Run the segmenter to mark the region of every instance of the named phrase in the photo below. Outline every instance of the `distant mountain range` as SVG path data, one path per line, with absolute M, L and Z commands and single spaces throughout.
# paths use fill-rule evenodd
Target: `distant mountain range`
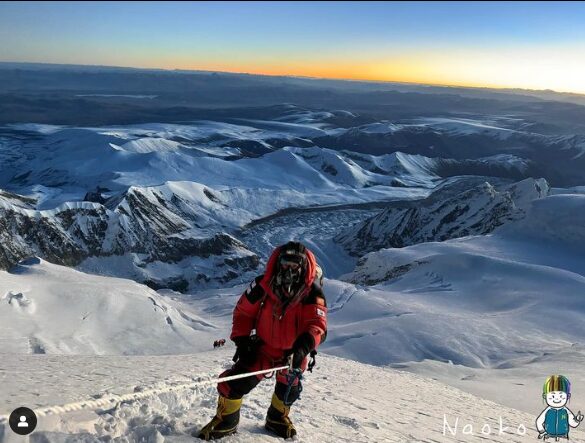
M 12 85 L 3 85 L 6 89 L 10 88 L 21 90 L 25 87 L 29 89 L 45 89 L 42 84 L 34 86 L 25 81 L 26 71 L 35 72 L 47 72 L 51 73 L 60 72 L 70 74 L 141 74 L 154 76 L 207 76 L 211 75 L 237 79 L 263 81 L 270 85 L 288 83 L 292 85 L 310 86 L 316 88 L 331 88 L 356 91 L 393 90 L 401 92 L 415 92 L 431 94 L 455 94 L 481 98 L 497 96 L 523 96 L 527 99 L 534 98 L 543 100 L 567 102 L 585 105 L 585 94 L 559 92 L 551 90 L 537 90 L 514 88 L 493 88 L 429 85 L 416 83 L 364 81 L 317 78 L 293 76 L 279 76 L 200 70 L 192 70 L 120 67 L 112 66 L 60 64 L 5 62 L 0 62 L 0 71 L 18 71 L 20 79 L 14 80 Z M 72 87 L 71 83 L 66 83 L 67 87 Z M 7 77 L 14 74 L 3 74 Z
M 423 117 L 477 118 L 488 115 L 516 117 L 531 125 L 531 131 L 547 135 L 585 135 L 585 100 L 582 95 L 529 90 L 450 87 L 388 82 L 369 82 L 198 71 L 173 71 L 91 66 L 0 63 L 0 123 L 44 123 L 77 126 L 118 125 L 159 122 L 181 122 L 206 119 L 221 120 L 239 118 L 274 119 L 275 113 L 269 108 L 287 103 L 326 111 L 341 109 L 360 116 L 362 123 Z M 344 118 L 338 118 L 337 124 L 343 124 Z
M 31 254 L 51 261 L 91 272 L 131 278 L 157 288 L 165 287 L 181 290 L 243 282 L 258 269 L 265 257 L 245 242 L 262 243 L 245 235 L 247 225 L 293 210 L 300 211 L 339 206 L 362 211 L 354 219 L 357 225 L 332 227 L 334 242 L 355 258 L 383 247 L 396 247 L 491 232 L 496 227 L 522 218 L 528 201 L 546 196 L 550 187 L 583 185 L 585 164 L 585 134 L 545 134 L 535 122 L 521 115 L 421 115 L 393 120 L 349 109 L 298 106 L 290 104 L 210 110 L 206 118 L 187 122 L 92 126 L 51 125 L 36 123 L 13 123 L 0 126 L 0 239 L 0 268 L 7 269 Z M 113 101 L 125 111 L 128 101 L 149 102 L 158 99 L 124 97 Z M 105 104 L 111 97 L 89 97 Z M 314 223 L 328 223 L 322 212 Z

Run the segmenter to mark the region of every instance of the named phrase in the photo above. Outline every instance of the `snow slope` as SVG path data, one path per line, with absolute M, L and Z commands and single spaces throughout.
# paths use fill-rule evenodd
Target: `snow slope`
M 296 441 L 311 442 L 477 442 L 487 440 L 497 442 L 526 442 L 535 440 L 534 420 L 539 411 L 528 413 L 501 406 L 432 380 L 408 373 L 368 365 L 320 354 L 315 373 L 306 375 L 302 397 L 293 407 L 291 417 L 298 429 Z M 233 349 L 228 348 L 212 352 L 170 357 L 96 357 L 10 356 L 2 365 L 13 377 L 13 383 L 0 385 L 0 392 L 5 399 L 0 406 L 0 413 L 6 413 L 16 405 L 27 404 L 33 407 L 64 403 L 107 393 L 124 393 L 162 383 L 181 382 L 216 376 L 228 363 Z M 189 391 L 164 395 L 139 402 L 122 404 L 101 413 L 76 413 L 40 419 L 34 440 L 52 443 L 67 441 L 97 442 L 112 438 L 116 441 L 139 441 L 176 443 L 193 441 L 190 432 L 201 428 L 212 416 L 215 409 L 216 392 L 213 385 Z M 266 433 L 262 425 L 273 387 L 273 380 L 263 382 L 245 398 L 239 432 L 221 441 L 231 443 L 283 441 Z M 5 427 L 4 436 L 7 442 L 22 442 Z M 577 441 L 585 436 L 582 430 L 572 432 L 571 437 Z M 470 425 L 474 435 L 463 434 L 464 425 Z M 500 434 L 500 417 L 504 426 Z M 527 391 L 526 395 L 539 394 Z
M 533 201 L 525 218 L 485 236 L 474 236 L 437 243 L 424 243 L 403 248 L 381 250 L 362 257 L 353 272 L 343 277 L 348 283 L 338 283 L 339 311 L 330 317 L 336 325 L 336 335 L 326 346 L 330 352 L 377 364 L 382 364 L 430 359 L 473 367 L 503 368 L 513 366 L 545 352 L 554 353 L 581 342 L 585 333 L 585 274 L 585 256 L 582 252 L 585 245 L 585 231 L 582 222 L 585 216 L 585 195 L 557 195 Z
M 132 281 L 85 274 L 66 267 L 54 265 L 39 259 L 29 259 L 16 267 L 10 272 L 0 271 L 0 354 L 171 354 L 191 352 L 207 348 L 217 334 L 217 326 L 184 307 L 176 304 L 145 286 Z
M 302 157 L 317 170 L 324 172 L 329 179 L 339 184 L 349 184 L 355 187 L 362 187 L 367 185 L 384 184 L 398 186 L 410 186 L 433 187 L 441 178 L 432 170 L 437 161 L 421 156 L 398 153 L 376 156 L 347 152 L 340 152 L 322 148 L 313 147 L 311 148 L 291 148 L 292 152 Z

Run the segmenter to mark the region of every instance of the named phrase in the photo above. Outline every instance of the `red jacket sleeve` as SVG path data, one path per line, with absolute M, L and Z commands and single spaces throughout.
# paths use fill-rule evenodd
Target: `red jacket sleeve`
M 258 277 L 253 281 L 242 295 L 237 303 L 233 313 L 233 324 L 230 338 L 233 340 L 236 337 L 249 336 L 252 330 L 255 326 L 262 299 L 264 298 L 265 293 L 261 286 L 258 284 L 262 277 Z
M 303 306 L 302 319 L 302 329 L 301 333 L 307 333 L 312 337 L 314 342 L 311 350 L 316 348 L 325 340 L 327 332 L 327 309 L 324 297 L 318 296 L 317 295 L 315 303 L 306 304 Z
M 327 309 L 325 297 L 320 287 L 314 286 L 306 299 L 302 303 L 302 308 L 301 323 L 298 336 L 294 344 L 293 349 L 307 355 L 325 341 L 327 334 Z

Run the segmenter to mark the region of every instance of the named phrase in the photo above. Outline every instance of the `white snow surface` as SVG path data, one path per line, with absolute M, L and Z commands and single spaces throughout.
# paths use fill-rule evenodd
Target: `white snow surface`
M 191 352 L 207 348 L 204 344 L 217 334 L 216 326 L 143 285 L 128 280 L 85 274 L 67 267 L 54 265 L 39 259 L 30 259 L 16 267 L 10 272 L 0 271 L 0 353 L 67 354 L 167 354 Z
M 427 378 L 391 369 L 377 367 L 320 354 L 316 370 L 305 377 L 303 394 L 291 409 L 291 417 L 299 432 L 294 441 L 311 442 L 477 442 L 487 440 L 497 442 L 526 442 L 535 440 L 534 420 L 539 410 L 529 413 L 496 404 Z M 227 347 L 220 350 L 190 355 L 168 357 L 44 356 L 8 356 L 2 360 L 2 378 L 10 377 L 11 383 L 0 384 L 0 392 L 5 399 L 0 406 L 0 413 L 7 414 L 13 407 L 25 404 L 34 407 L 65 403 L 86 398 L 97 398 L 106 393 L 123 394 L 146 388 L 213 378 L 228 365 L 233 348 Z M 190 433 L 201 428 L 214 415 L 217 395 L 213 384 L 196 389 L 158 396 L 136 402 L 124 403 L 97 414 L 91 411 L 41 418 L 33 440 L 52 443 L 113 441 L 118 442 L 193 442 Z M 268 434 L 262 427 L 273 387 L 273 380 L 265 380 L 245 398 L 238 433 L 223 440 L 227 443 L 274 442 L 282 440 Z M 13 434 L 5 426 L 4 436 L 7 443 L 27 441 Z M 572 440 L 578 441 L 585 437 L 581 429 L 571 433 Z

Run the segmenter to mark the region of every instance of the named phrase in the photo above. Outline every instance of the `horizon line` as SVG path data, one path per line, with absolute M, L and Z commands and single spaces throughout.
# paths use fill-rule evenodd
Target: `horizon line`
M 338 77 L 320 77 L 289 74 L 272 74 L 237 71 L 227 71 L 207 69 L 192 69 L 149 67 L 143 67 L 111 65 L 45 62 L 13 61 L 0 60 L 0 64 L 41 65 L 79 67 L 123 69 L 142 71 L 161 71 L 171 73 L 175 72 L 192 73 L 210 73 L 225 74 L 257 76 L 279 78 L 293 78 L 313 80 L 327 80 L 347 82 L 362 83 L 394 84 L 446 88 L 460 88 L 478 90 L 490 90 L 500 92 L 510 92 L 515 91 L 548 93 L 552 93 L 577 96 L 585 98 L 585 93 L 569 91 L 560 91 L 552 89 L 535 89 L 516 87 L 507 87 L 483 86 L 464 84 L 423 83 L 393 80 L 371 79 L 358 79 Z

